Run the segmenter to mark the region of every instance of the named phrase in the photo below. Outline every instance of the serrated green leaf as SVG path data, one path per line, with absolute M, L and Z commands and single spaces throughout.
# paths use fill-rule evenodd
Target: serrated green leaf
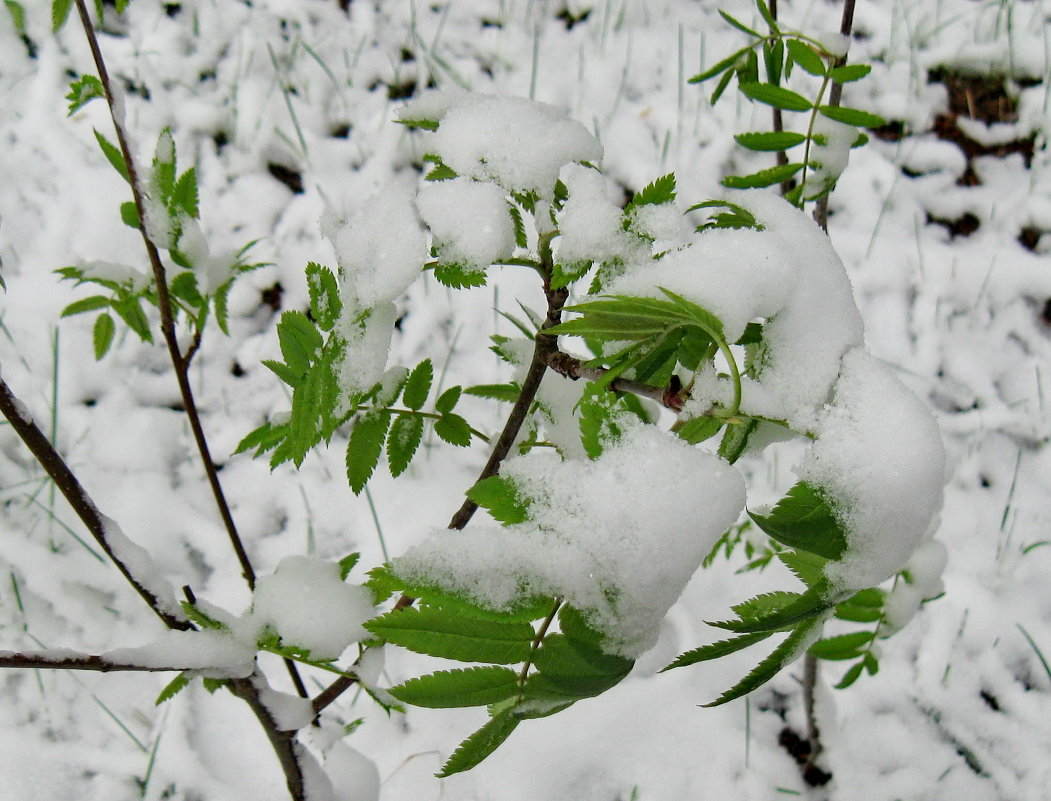
M 442 778 L 471 769 L 482 761 L 500 746 L 517 726 L 520 721 L 508 712 L 504 712 L 495 716 L 481 728 L 462 742 L 437 775 Z
M 709 99 L 709 103 L 714 106 L 723 94 L 736 73 L 732 68 L 724 72 Z
M 811 552 L 830 559 L 840 559 L 847 546 L 846 534 L 836 519 L 829 504 L 817 490 L 805 482 L 798 482 L 774 508 L 769 515 L 759 515 L 749 512 L 751 519 L 765 532 L 779 542 L 790 547 Z
M 550 613 L 553 600 L 540 597 L 528 597 L 516 599 L 509 607 L 495 610 L 482 607 L 453 590 L 447 590 L 414 577 L 411 581 L 397 575 L 388 564 L 370 570 L 368 583 L 378 604 L 397 591 L 410 597 L 419 599 L 422 605 L 449 610 L 463 616 L 501 623 L 527 623 L 544 618 Z
M 736 614 L 743 620 L 759 620 L 794 603 L 801 597 L 800 593 L 779 590 L 761 594 L 731 607 Z
M 585 389 L 578 404 L 579 414 L 579 428 L 582 445 L 589 458 L 594 459 L 598 458 L 604 450 L 606 442 L 619 438 L 623 429 L 619 419 L 625 414 L 626 408 L 616 393 L 607 390 L 594 383 L 589 383 Z
M 391 612 L 367 622 L 365 626 L 370 632 L 393 644 L 427 655 L 467 662 L 480 662 L 498 664 L 515 664 L 529 659 L 534 634 L 532 626 L 524 622 L 509 623 L 491 620 L 484 620 L 447 608 L 424 607 L 419 609 L 409 607 Z
M 192 218 L 199 219 L 198 191 L 195 168 L 191 167 L 183 173 L 174 184 L 169 201 L 170 207 L 172 212 L 182 211 Z
M 655 179 L 634 195 L 632 199 L 625 208 L 625 212 L 629 212 L 634 209 L 646 205 L 659 205 L 674 201 L 676 194 L 676 178 L 673 172 Z
M 739 134 L 734 137 L 739 144 L 748 149 L 763 152 L 783 151 L 800 144 L 806 141 L 806 135 L 794 132 L 784 131 L 780 132 L 756 132 Z
M 752 49 L 747 52 L 743 63 L 739 63 L 736 72 L 739 86 L 746 83 L 759 83 L 758 56 L 756 50 Z
M 742 423 L 728 424 L 719 446 L 718 454 L 732 464 L 736 462 L 746 448 L 749 439 L 758 426 L 758 420 L 752 419 Z
M 410 129 L 420 129 L 433 131 L 437 130 L 439 124 L 437 120 L 427 119 L 402 119 L 395 120 L 396 123 L 403 125 Z
M 412 679 L 389 689 L 390 694 L 399 700 L 412 705 L 429 708 L 452 708 L 489 705 L 514 696 L 518 689 L 518 675 L 513 671 L 505 667 L 488 666 L 442 671 Z
M 414 368 L 409 375 L 404 388 L 403 397 L 403 403 L 412 410 L 418 410 L 422 408 L 430 391 L 433 378 L 433 366 L 430 359 L 425 359 Z
M 126 225 L 138 231 L 141 227 L 137 207 L 133 201 L 128 201 L 120 204 L 120 214 L 122 222 Z
M 433 274 L 436 280 L 443 285 L 453 288 L 468 288 L 486 285 L 486 273 L 483 269 L 470 265 L 455 263 L 451 264 L 439 263 L 434 267 Z
M 835 685 L 835 689 L 845 689 L 852 685 L 859 677 L 863 668 L 863 662 L 860 661 L 853 665 L 844 675 L 840 682 Z
M 186 301 L 192 306 L 199 306 L 205 302 L 197 287 L 196 275 L 190 271 L 179 272 L 171 281 L 169 289 L 171 294 L 176 297 Z
M 789 179 L 802 169 L 804 165 L 800 163 L 792 163 L 785 165 L 781 165 L 761 170 L 746 176 L 727 176 L 720 182 L 728 188 L 738 189 L 761 188 L 784 182 Z
M 360 559 L 360 553 L 354 552 L 342 558 L 339 562 L 341 580 L 345 580 L 354 567 Z
M 539 672 L 533 684 L 541 683 L 569 698 L 584 698 L 599 695 L 617 684 L 627 676 L 634 664 L 633 660 L 601 652 L 578 640 L 573 640 L 562 634 L 547 635 L 540 648 L 533 654 L 533 665 Z
M 567 264 L 559 263 L 555 264 L 551 274 L 550 285 L 551 289 L 561 289 L 566 287 L 583 277 L 589 272 L 594 262 L 587 260 Z
M 883 117 L 860 110 L 846 107 L 823 105 L 817 109 L 823 116 L 841 123 L 857 127 L 872 128 L 878 128 L 886 124 Z
M 682 439 L 691 444 L 698 444 L 716 435 L 725 423 L 721 418 L 702 416 L 688 420 L 674 432 Z
M 680 655 L 671 663 L 663 668 L 661 672 L 702 662 L 717 659 L 748 647 L 769 637 L 774 632 L 759 632 L 755 633 L 745 634 L 695 648 Z
M 339 316 L 342 309 L 342 303 L 336 278 L 332 271 L 328 268 L 315 262 L 308 262 L 305 272 L 309 294 L 311 314 L 320 329 L 324 331 L 331 330 Z
M 205 629 L 214 630 L 225 630 L 226 626 L 206 614 L 193 604 L 187 601 L 182 601 L 180 606 L 184 613 L 192 622 Z
M 459 386 L 452 386 L 447 389 L 439 396 L 435 402 L 435 410 L 443 415 L 452 411 L 458 402 L 462 393 L 462 388 Z
M 69 102 L 67 116 L 71 116 L 81 108 L 95 98 L 105 98 L 104 88 L 100 80 L 95 75 L 84 75 L 70 84 L 70 90 L 65 97 Z
M 703 705 L 707 707 L 717 706 L 748 694 L 771 679 L 784 667 L 801 654 L 803 646 L 814 630 L 820 623 L 820 618 L 802 623 L 797 627 L 763 660 L 748 674 L 731 688 L 723 693 L 714 701 Z
M 443 163 L 438 163 L 425 175 L 425 180 L 430 181 L 441 181 L 450 180 L 457 177 L 457 173 L 449 167 Z
M 824 60 L 812 46 L 798 39 L 787 39 L 787 47 L 791 60 L 813 76 L 823 77 L 826 72 Z
M 867 64 L 856 64 L 837 67 L 831 70 L 830 76 L 837 83 L 846 83 L 859 80 L 867 76 L 871 71 L 871 66 Z
M 358 418 L 351 433 L 346 452 L 346 464 L 348 481 L 353 492 L 357 495 L 362 491 L 373 473 L 381 455 L 391 416 L 389 412 L 381 411 L 366 414 Z
M 255 452 L 252 456 L 257 457 L 263 453 L 273 449 L 287 436 L 287 429 L 283 426 L 274 426 L 268 421 L 248 434 L 242 439 L 233 453 L 238 454 L 254 448 Z
M 712 622 L 708 624 L 740 633 L 749 633 L 782 629 L 810 619 L 819 619 L 823 612 L 833 605 L 828 598 L 828 588 L 826 582 L 821 582 L 813 587 L 809 588 L 795 600 L 765 615 L 746 619 Z
M 111 299 L 100 295 L 96 295 L 81 299 L 67 305 L 60 314 L 62 318 L 88 312 L 111 307 Z
M 739 88 L 744 95 L 751 99 L 780 109 L 794 111 L 806 111 L 812 109 L 812 103 L 800 94 L 782 87 L 761 83 L 741 83 Z
M 115 334 L 115 323 L 112 317 L 109 313 L 102 313 L 96 320 L 93 327 L 93 347 L 96 360 L 101 360 L 108 351 L 112 344 Z
M 65 24 L 68 19 L 73 4 L 73 0 L 52 0 L 52 28 L 53 32 L 58 32 Z
M 821 639 L 809 647 L 808 653 L 818 658 L 828 660 L 839 660 L 852 659 L 860 655 L 860 650 L 873 639 L 875 633 L 862 631 Z
M 815 554 L 805 551 L 780 551 L 776 556 L 805 584 L 809 587 L 817 585 L 824 577 L 824 570 L 828 560 Z
M 520 209 L 515 204 L 508 202 L 508 210 L 512 220 L 513 228 L 516 245 L 521 248 L 528 248 L 528 239 L 522 214 Z
M 186 671 L 180 673 L 163 688 L 155 700 L 155 707 L 169 700 L 190 684 L 191 680 L 191 675 Z
M 521 386 L 513 381 L 505 384 L 491 384 L 475 385 L 464 389 L 464 393 L 472 396 L 512 403 L 516 401 L 521 392 Z
M 281 352 L 286 364 L 293 372 L 303 375 L 308 369 L 316 351 L 323 345 L 323 339 L 312 321 L 304 314 L 296 310 L 284 312 L 277 327 L 277 331 Z
M 520 523 L 528 519 L 528 503 L 519 497 L 512 483 L 498 474 L 479 481 L 466 491 L 467 497 L 489 512 L 492 517 L 505 525 Z
M 273 372 L 278 378 L 291 387 L 295 387 L 302 381 L 302 374 L 293 370 L 283 363 L 273 360 L 261 360 L 262 364 Z
M 203 688 L 210 694 L 214 694 L 218 690 L 226 686 L 226 679 L 221 679 L 203 678 L 202 681 Z
M 407 415 L 403 414 L 397 416 L 389 431 L 386 444 L 387 457 L 389 470 L 392 477 L 398 477 L 406 470 L 417 450 L 422 440 L 424 425 L 423 418 L 416 415 Z
M 470 445 L 472 436 L 470 426 L 464 418 L 456 414 L 446 412 L 433 425 L 434 432 L 445 442 L 461 447 L 466 447 Z
M 14 27 L 19 36 L 26 36 L 25 13 L 24 7 L 16 0 L 5 0 L 5 4 L 9 12 Z
M 749 27 L 745 25 L 728 13 L 718 8 L 718 12 L 722 18 L 732 26 L 745 33 L 758 39 L 762 39 L 763 38 L 761 34 Z

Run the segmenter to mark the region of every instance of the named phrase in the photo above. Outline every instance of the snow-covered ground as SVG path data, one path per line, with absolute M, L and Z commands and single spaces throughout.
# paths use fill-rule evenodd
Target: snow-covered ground
M 881 671 L 842 691 L 831 689 L 845 668 L 823 662 L 818 705 L 831 784 L 811 789 L 778 739 L 785 727 L 804 733 L 798 664 L 745 700 L 701 710 L 756 662 L 753 652 L 656 676 L 676 654 L 718 637 L 703 621 L 724 617 L 727 604 L 795 581 L 777 566 L 736 576 L 742 553 L 698 573 L 627 680 L 602 697 L 520 727 L 492 757 L 471 772 L 440 781 L 433 776 L 461 739 L 485 720 L 481 710 L 415 710 L 389 717 L 363 694 L 348 693 L 327 712 L 314 744 L 326 744 L 354 722 L 341 763 L 362 793 L 374 761 L 384 799 L 648 801 L 801 797 L 866 801 L 1040 801 L 1051 796 L 1051 673 L 1040 652 L 1051 658 L 1051 421 L 1044 398 L 1051 353 L 1051 13 L 1041 0 L 876 2 L 858 2 L 850 60 L 873 63 L 871 77 L 846 87 L 845 101 L 893 122 L 855 152 L 831 200 L 830 237 L 850 273 L 870 349 L 936 412 L 948 455 L 946 496 L 937 536 L 948 548 L 944 595 L 881 647 Z M 279 356 L 275 311 L 307 307 L 306 262 L 336 263 L 318 222 L 327 208 L 348 216 L 389 180 L 412 180 L 421 155 L 418 137 L 392 121 L 401 102 L 429 85 L 532 97 L 563 108 L 602 141 L 604 173 L 630 192 L 673 170 L 685 203 L 727 195 L 718 180 L 769 164 L 735 145 L 732 134 L 769 128 L 769 109 L 729 93 L 714 107 L 687 79 L 743 44 L 716 9 L 760 24 L 752 3 L 675 0 L 451 0 L 431 3 L 316 0 L 135 0 L 121 19 L 108 10 L 101 47 L 127 96 L 127 128 L 143 160 L 166 125 L 173 130 L 181 167 L 197 166 L 203 229 L 215 254 L 258 240 L 251 258 L 273 263 L 240 279 L 230 298 L 230 338 L 212 326 L 191 372 L 213 452 L 257 572 L 270 574 L 285 556 L 308 553 L 334 560 L 361 550 L 361 570 L 403 552 L 450 518 L 487 457 L 485 446 L 455 449 L 436 439 L 397 483 L 381 469 L 365 497 L 348 490 L 340 446 L 310 455 L 300 471 L 230 454 L 244 434 L 290 404 L 282 386 L 259 360 Z M 68 80 L 93 69 L 77 20 L 53 37 L 47 2 L 26 2 L 26 39 L 0 9 L 0 257 L 7 291 L 0 294 L 0 360 L 4 375 L 106 513 L 149 552 L 176 588 L 188 584 L 210 602 L 239 613 L 250 600 L 201 471 L 164 349 L 121 335 L 104 361 L 94 361 L 90 314 L 58 321 L 60 310 L 87 291 L 57 281 L 56 268 L 100 262 L 144 266 L 141 240 L 117 215 L 128 187 L 104 160 L 90 129 L 113 135 L 105 107 L 97 101 L 66 119 Z M 0 799 L 276 799 L 287 797 L 277 761 L 244 703 L 196 684 L 161 707 L 152 702 L 171 675 L 14 671 L 0 673 Z M 0 432 L 0 649 L 71 648 L 96 653 L 157 639 L 161 626 L 115 571 L 98 557 L 79 522 L 6 426 Z M 527 271 L 503 270 L 485 287 L 456 292 L 422 279 L 403 297 L 391 360 L 409 365 L 431 356 L 444 385 L 506 381 L 487 336 L 515 331 L 499 313 L 545 302 Z M 839 28 L 839 3 L 796 0 L 779 4 L 785 25 L 818 33 Z M 752 489 L 772 502 L 790 483 L 796 452 L 744 465 Z M 389 649 L 380 685 L 394 684 L 434 667 L 423 658 Z M 465 406 L 474 425 L 495 430 L 502 422 L 490 403 Z M 276 687 L 288 690 L 280 663 L 263 659 Z M 326 674 L 306 672 L 311 690 L 327 684 Z

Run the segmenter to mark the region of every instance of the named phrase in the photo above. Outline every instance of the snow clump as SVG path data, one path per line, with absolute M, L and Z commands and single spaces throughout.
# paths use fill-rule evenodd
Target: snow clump
M 421 215 L 431 231 L 442 263 L 463 263 L 480 270 L 497 261 L 511 256 L 515 246 L 515 235 L 504 192 L 501 188 L 491 183 L 484 183 L 461 177 L 449 180 L 426 182 L 420 190 L 417 203 Z
M 745 503 L 745 486 L 740 473 L 726 462 L 652 426 L 638 425 L 609 445 L 597 460 L 569 459 L 562 462 L 556 454 L 535 452 L 507 461 L 500 472 L 528 502 L 530 521 L 504 528 L 477 527 L 458 532 L 439 530 L 392 562 L 392 571 L 407 580 L 432 582 L 494 610 L 508 609 L 517 601 L 533 596 L 558 596 L 586 614 L 590 624 L 605 635 L 604 650 L 632 659 L 655 645 L 660 622 L 721 534 L 736 520 Z

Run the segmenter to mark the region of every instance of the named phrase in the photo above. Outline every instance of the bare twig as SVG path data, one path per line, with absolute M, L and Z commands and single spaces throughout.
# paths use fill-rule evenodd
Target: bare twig
M 58 452 L 28 414 L 25 405 L 14 396 L 6 382 L 0 377 L 0 411 L 50 477 L 102 549 L 126 579 L 160 619 L 171 629 L 189 630 L 193 628 L 188 621 L 174 613 L 128 566 L 116 552 L 108 539 L 109 527 L 108 519 L 102 515 L 89 495 Z
M 783 132 L 783 117 L 781 108 L 772 107 L 772 115 L 773 131 L 777 133 Z M 776 152 L 776 162 L 778 167 L 786 166 L 789 162 L 786 150 L 780 150 Z M 780 186 L 781 194 L 785 195 L 792 189 L 794 184 L 793 179 L 789 178 L 781 182 Z M 778 20 L 778 9 L 777 0 L 769 0 L 769 9 L 774 20 Z
M 89 654 L 79 654 L 75 656 L 59 656 L 63 652 L 40 651 L 20 652 L 0 651 L 0 668 L 17 669 L 22 668 L 76 670 L 103 672 L 179 672 L 187 670 L 199 669 L 199 667 L 169 666 L 149 666 L 110 660 L 104 656 Z

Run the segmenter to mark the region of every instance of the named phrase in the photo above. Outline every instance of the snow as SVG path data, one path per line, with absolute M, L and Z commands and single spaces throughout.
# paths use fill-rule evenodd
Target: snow
M 557 250 L 559 262 L 566 265 L 573 265 L 582 262 L 607 262 L 624 261 L 639 253 L 641 243 L 622 228 L 622 210 L 609 199 L 608 181 L 597 171 L 578 164 L 571 164 L 562 168 L 559 176 L 565 185 L 569 196 L 558 216 L 559 232 Z
M 693 448 L 674 436 L 641 424 L 628 430 L 595 460 L 566 459 L 550 454 L 531 454 L 507 461 L 500 472 L 529 503 L 530 522 L 505 529 L 474 527 L 459 533 L 438 532 L 391 563 L 394 572 L 410 580 L 426 577 L 489 608 L 502 609 L 533 595 L 561 597 L 587 615 L 591 624 L 605 635 L 604 650 L 633 658 L 653 646 L 660 622 L 717 539 L 738 516 L 744 505 L 744 482 L 736 470 L 717 457 Z
M 441 263 L 463 263 L 473 268 L 483 269 L 493 263 L 510 257 L 515 247 L 514 229 L 503 189 L 493 184 L 460 177 L 451 180 L 425 182 L 416 200 L 420 213 L 432 233 Z
M 458 174 L 481 180 L 492 181 L 507 190 L 525 193 L 534 192 L 541 198 L 551 200 L 561 167 L 570 163 L 583 161 L 596 162 L 602 159 L 602 147 L 583 125 L 568 117 L 559 109 L 548 104 L 529 101 L 523 98 L 482 95 L 470 95 L 448 107 L 431 142 L 430 149 Z
M 830 563 L 825 574 L 839 590 L 848 591 L 876 585 L 902 569 L 940 508 L 944 483 L 945 457 L 938 425 L 924 404 L 903 385 L 888 368 L 861 349 L 854 349 L 844 356 L 842 371 L 834 389 L 834 400 L 818 424 L 817 440 L 807 451 L 798 470 L 801 478 L 824 492 L 832 502 L 834 513 L 847 534 L 847 550 L 842 561 Z
M 163 667 L 198 671 L 201 676 L 212 678 L 240 678 L 250 675 L 255 667 L 255 649 L 250 645 L 246 645 L 225 632 L 212 630 L 194 631 L 183 631 L 171 630 L 165 632 L 162 636 L 142 646 L 113 649 L 104 653 L 103 657 L 114 662 L 134 664 L 150 667 Z
M 370 593 L 364 588 L 348 584 L 340 578 L 338 564 L 306 556 L 290 556 L 283 558 L 273 573 L 259 578 L 253 596 L 251 619 L 256 625 L 269 627 L 280 636 L 283 644 L 309 650 L 311 658 L 319 660 L 337 659 L 349 645 L 362 639 L 367 635 L 361 624 L 374 615 Z
M 812 433 L 831 414 L 842 357 L 862 343 L 898 380 L 932 409 L 946 449 L 945 505 L 904 567 L 917 583 L 885 581 L 893 627 L 912 620 L 879 645 L 880 671 L 844 691 L 831 689 L 848 666 L 822 662 L 817 698 L 830 786 L 809 788 L 777 739 L 784 728 L 805 732 L 795 664 L 745 701 L 700 710 L 766 654 L 762 645 L 702 666 L 653 675 L 677 654 L 723 636 L 702 621 L 726 618 L 727 606 L 758 592 L 801 587 L 781 566 L 737 574 L 748 560 L 742 548 L 697 573 L 659 626 L 658 642 L 614 691 L 548 719 L 525 722 L 488 761 L 466 774 L 439 781 L 434 775 L 462 737 L 482 723 L 481 710 L 384 712 L 351 690 L 325 711 L 321 723 L 376 765 L 371 777 L 342 782 L 337 756 L 324 763 L 337 795 L 394 799 L 674 799 L 815 797 L 836 801 L 1045 801 L 1051 781 L 1051 683 L 1035 649 L 1051 650 L 1048 526 L 1051 515 L 1048 391 L 1049 206 L 1047 4 L 922 0 L 899 4 L 862 1 L 856 7 L 851 59 L 873 63 L 871 77 L 844 86 L 844 103 L 904 124 L 902 140 L 879 139 L 853 151 L 831 199 L 830 234 L 860 311 L 845 313 L 837 280 L 792 289 L 765 329 L 781 357 L 745 388 L 745 412 L 790 415 Z M 734 88 L 713 108 L 709 88 L 681 82 L 746 43 L 718 17 L 718 6 L 759 30 L 763 24 L 750 0 L 517 3 L 312 3 L 266 0 L 246 4 L 135 1 L 120 19 L 110 6 L 101 40 L 133 153 L 147 163 L 161 129 L 171 125 L 183 167 L 196 166 L 208 252 L 222 255 L 260 237 L 253 259 L 273 264 L 239 278 L 229 298 L 231 337 L 209 326 L 190 373 L 213 454 L 249 555 L 262 574 L 292 553 L 332 560 L 359 549 L 365 569 L 406 550 L 446 521 L 486 459 L 485 448 L 451 449 L 434 438 L 396 483 L 379 468 L 368 498 L 351 496 L 342 477 L 345 430 L 296 470 L 229 455 L 245 432 L 288 404 L 286 389 L 258 362 L 279 355 L 273 327 L 281 310 L 308 308 L 303 266 L 310 260 L 337 266 L 317 222 L 327 207 L 349 220 L 389 185 L 403 189 L 405 222 L 436 136 L 392 123 L 406 93 L 434 119 L 465 101 L 463 89 L 543 100 L 602 145 L 607 198 L 614 203 L 674 170 L 681 207 L 718 196 L 758 209 L 767 231 L 734 242 L 767 251 L 820 273 L 832 259 L 820 234 L 738 192 L 721 188 L 721 177 L 774 165 L 773 155 L 743 152 L 732 134 L 770 128 L 769 107 L 737 101 Z M 47 4 L 24 3 L 34 59 L 0 7 L 0 169 L 2 362 L 5 376 L 39 421 L 57 419 L 56 445 L 99 503 L 148 553 L 160 576 L 230 610 L 251 602 L 195 453 L 165 352 L 123 332 L 100 364 L 91 351 L 92 313 L 58 320 L 60 309 L 97 289 L 57 282 L 51 271 L 64 265 L 129 265 L 111 273 L 146 287 L 141 237 L 116 216 L 130 193 L 93 141 L 92 127 L 114 138 L 102 101 L 65 118 L 68 75 L 95 71 L 75 21 L 53 36 Z M 159 708 L 153 702 L 172 674 L 9 670 L 0 674 L 5 794 L 13 798 L 288 799 L 279 767 L 250 710 L 234 696 L 193 685 Z M 159 622 L 111 566 L 99 562 L 63 525 L 94 546 L 8 427 L 0 425 L 0 646 L 14 651 L 66 644 L 96 653 L 154 640 Z M 343 364 L 350 384 L 369 387 L 392 365 L 432 359 L 444 386 L 506 381 L 511 373 L 488 352 L 488 334 L 517 335 L 497 310 L 521 316 L 518 302 L 542 312 L 544 299 L 530 270 L 491 270 L 487 287 L 454 293 L 423 277 L 385 309 L 371 345 Z M 797 479 L 807 441 L 769 442 L 787 430 L 768 423 L 736 466 L 747 480 L 749 508 L 776 501 Z M 947 88 L 928 73 L 936 68 L 1014 76 L 1003 100 L 1018 99 L 1017 120 L 986 124 L 950 107 Z M 980 185 L 957 185 L 969 160 L 933 121 L 952 110 L 962 131 L 991 144 L 1036 132 L 1032 159 L 990 155 L 971 161 Z M 431 661 L 388 646 L 385 666 L 369 665 L 369 679 L 384 687 L 434 669 Z M 781 7 L 784 27 L 809 32 L 837 29 L 842 3 Z M 477 429 L 498 431 L 508 408 L 465 396 L 459 408 Z M 410 283 L 429 257 L 426 237 L 407 226 L 389 247 L 414 242 Z M 927 216 L 953 220 L 967 211 L 981 222 L 974 235 L 953 237 Z M 266 653 L 258 661 L 278 692 L 293 692 L 282 664 Z M 300 170 L 305 192 L 296 195 L 269 173 L 270 162 Z M 936 590 L 939 541 L 948 553 L 941 599 L 916 605 Z M 707 395 L 726 398 L 726 381 L 705 374 Z M 299 736 L 321 763 L 326 751 L 306 731 Z M 311 691 L 332 676 L 303 667 Z M 809 377 L 805 398 L 790 394 L 800 370 Z M 829 623 L 827 634 L 873 627 Z M 1018 242 L 1024 228 L 1038 243 L 1034 253 Z M 791 88 L 817 86 L 796 69 Z M 360 260 L 367 274 L 379 245 Z M 487 525 L 481 513 L 464 534 Z
M 98 515 L 103 525 L 103 539 L 116 560 L 122 564 L 135 580 L 138 585 L 146 589 L 154 598 L 159 609 L 178 619 L 184 619 L 182 611 L 176 602 L 173 586 L 146 549 L 129 539 L 114 520 L 100 513 Z
M 837 180 L 847 165 L 851 148 L 859 135 L 859 130 L 855 127 L 818 115 L 813 126 L 815 143 L 810 152 L 811 161 L 819 166 L 807 174 L 806 181 L 814 190 L 807 195 L 816 194 Z

